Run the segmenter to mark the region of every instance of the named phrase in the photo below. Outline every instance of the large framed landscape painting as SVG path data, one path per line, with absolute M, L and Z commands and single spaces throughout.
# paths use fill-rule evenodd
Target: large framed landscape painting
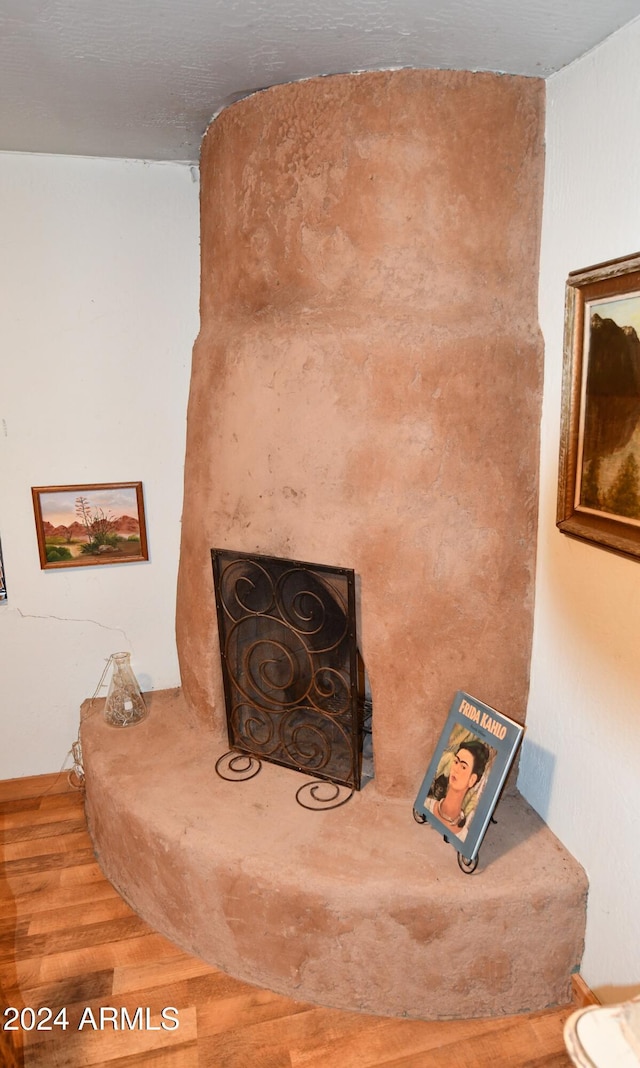
M 32 487 L 32 493 L 41 568 L 48 569 L 135 562 L 149 559 L 141 481 L 122 483 L 37 487 Z
M 557 525 L 561 532 L 624 555 L 640 558 L 640 252 L 630 256 L 572 272 L 567 279 L 561 435 L 558 492 Z

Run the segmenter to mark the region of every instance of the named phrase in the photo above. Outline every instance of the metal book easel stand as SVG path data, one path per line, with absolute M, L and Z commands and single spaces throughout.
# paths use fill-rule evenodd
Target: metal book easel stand
M 473 874 L 478 867 L 479 859 L 479 851 L 473 859 L 468 859 L 459 851 L 457 851 L 457 860 L 460 870 L 465 874 Z M 427 821 L 426 816 L 418 812 L 414 807 L 413 812 L 414 819 L 418 824 L 423 824 Z M 443 835 L 443 840 L 448 844 L 452 844 L 447 835 Z M 492 814 L 490 818 L 490 823 L 497 824 L 497 821 Z

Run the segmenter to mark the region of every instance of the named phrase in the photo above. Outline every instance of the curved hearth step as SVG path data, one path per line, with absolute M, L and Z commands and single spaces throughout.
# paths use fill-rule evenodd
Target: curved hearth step
M 193 717 L 178 689 L 144 695 L 151 713 L 145 721 L 128 729 L 111 728 L 102 718 L 100 700 L 83 704 L 82 740 L 88 821 L 96 853 L 105 875 L 143 918 L 178 945 L 236 977 L 296 998 L 375 1014 L 434 1019 L 512 1014 L 570 1002 L 571 973 L 579 967 L 583 945 L 587 883 L 584 872 L 519 795 L 505 796 L 483 845 L 478 869 L 471 879 L 459 871 L 454 849 L 412 817 L 412 800 L 382 797 L 371 782 L 345 806 L 326 812 L 310 812 L 297 805 L 294 794 L 303 777 L 276 765 L 265 765 L 260 775 L 248 782 L 228 783 L 215 774 L 214 765 L 226 741 Z

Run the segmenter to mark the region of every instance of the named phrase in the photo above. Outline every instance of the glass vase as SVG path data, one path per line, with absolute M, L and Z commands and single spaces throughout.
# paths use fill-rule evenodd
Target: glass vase
M 111 655 L 113 670 L 109 689 L 104 709 L 104 716 L 108 724 L 118 727 L 125 727 L 136 724 L 146 717 L 147 711 L 137 680 L 131 666 L 129 652 L 120 652 Z

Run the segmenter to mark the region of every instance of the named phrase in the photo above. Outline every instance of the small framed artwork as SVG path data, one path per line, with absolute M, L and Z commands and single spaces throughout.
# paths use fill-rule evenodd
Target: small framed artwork
M 461 690 L 455 696 L 439 740 L 414 804 L 414 817 L 419 822 L 429 822 L 455 847 L 467 863 L 474 862 L 524 732 L 523 726 Z
M 32 492 L 41 569 L 51 569 L 144 561 L 148 559 L 148 551 L 142 487 L 142 482 L 39 487 L 32 487 Z
M 617 553 L 640 559 L 640 253 L 572 272 L 566 284 L 565 334 L 557 514 L 557 526 L 561 532 Z

